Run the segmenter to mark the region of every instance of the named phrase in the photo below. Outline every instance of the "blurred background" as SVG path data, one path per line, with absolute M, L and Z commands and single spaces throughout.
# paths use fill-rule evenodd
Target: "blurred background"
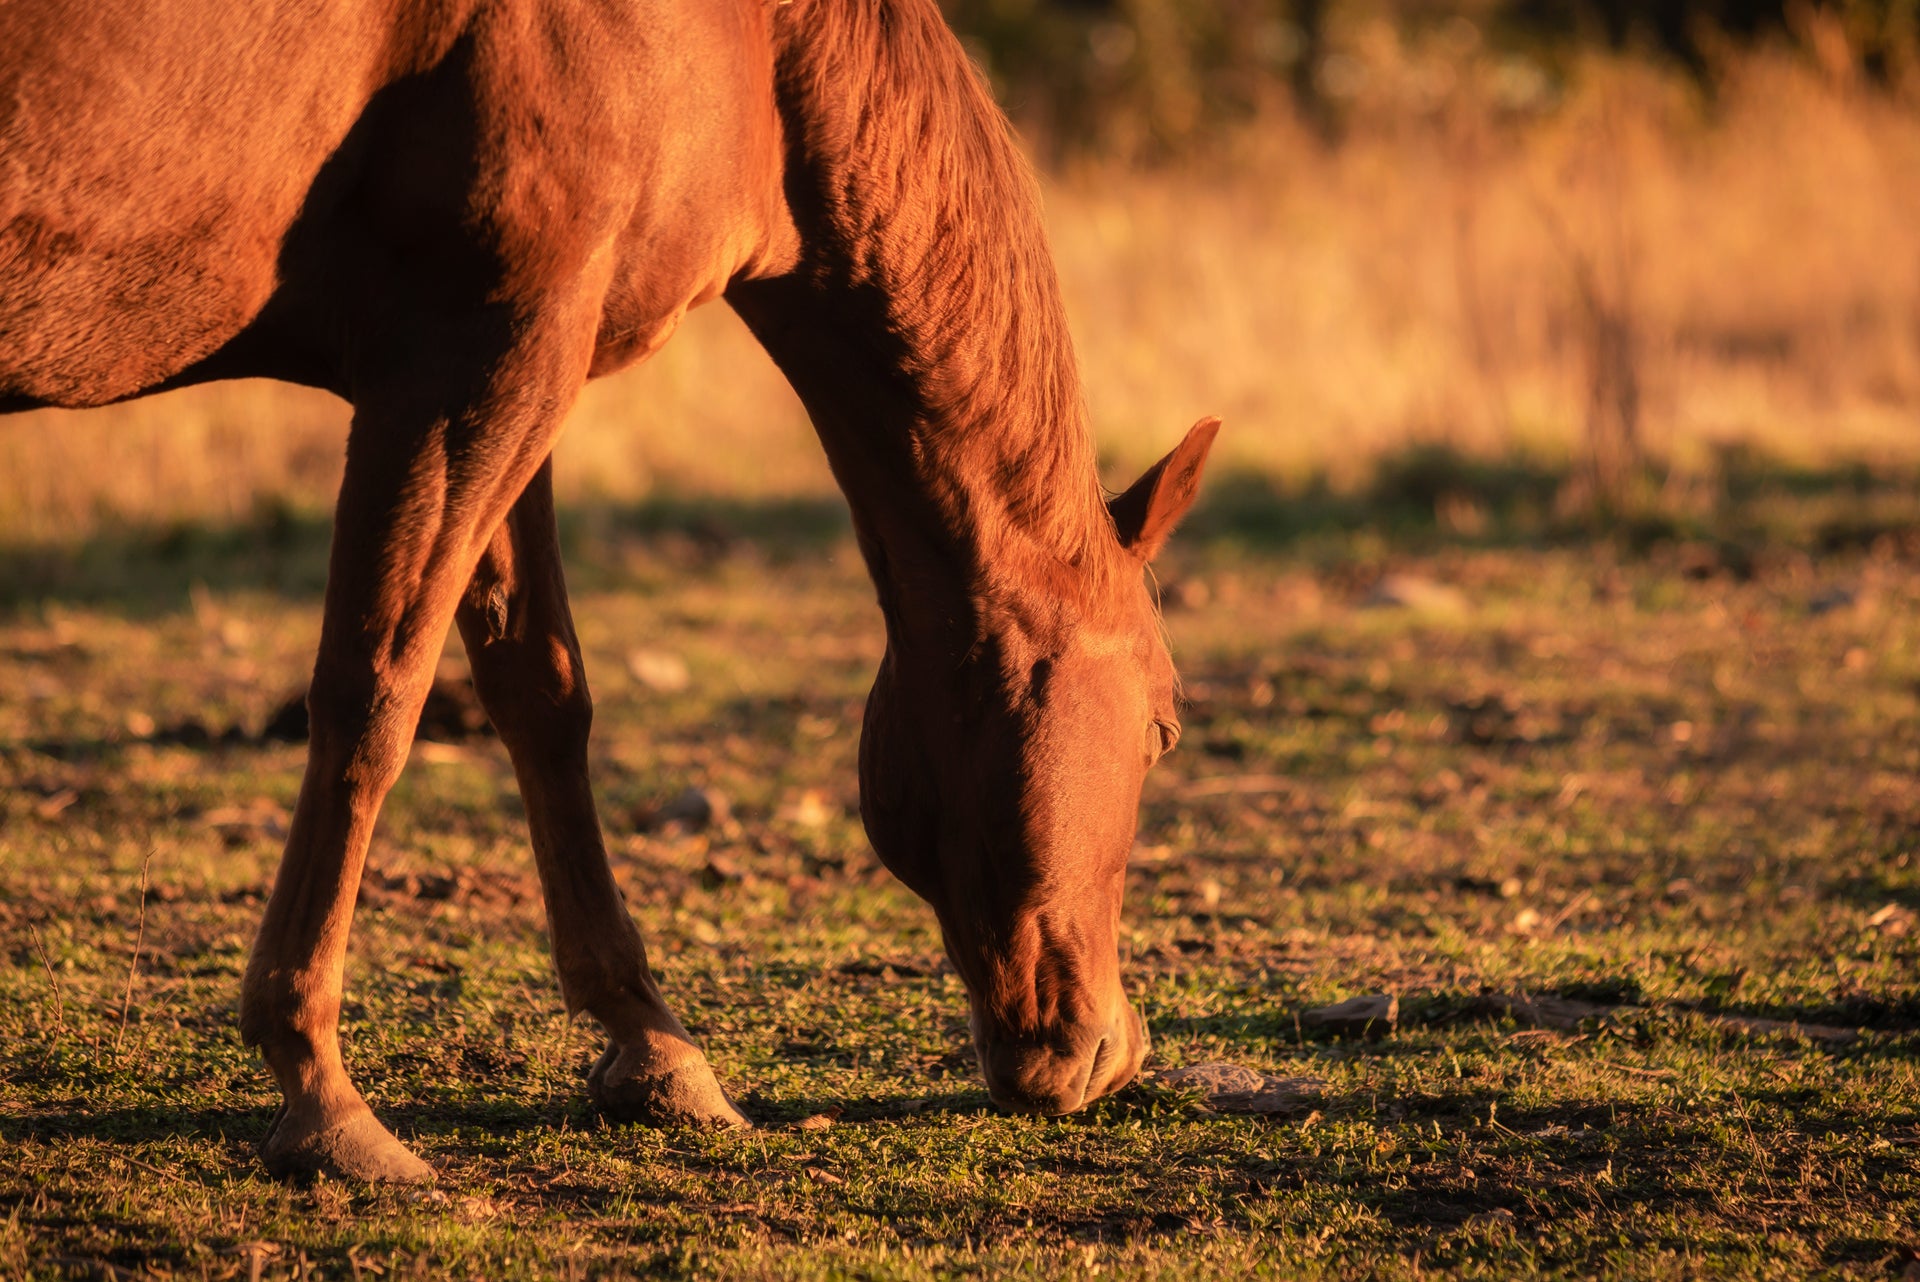
M 1109 483 L 1122 483 L 1206 412 L 1225 417 L 1215 500 L 1279 511 L 1319 502 L 1385 505 L 1463 539 L 1500 529 L 1528 537 L 1572 525 L 1707 521 L 1744 485 L 1825 477 L 1850 504 L 1891 483 L 1910 496 L 1920 430 L 1920 0 L 945 0 L 949 15 L 1038 162 Z M 0 429 L 0 545 L 43 549 L 116 532 L 277 526 L 323 519 L 337 481 L 347 411 L 330 397 L 275 385 L 234 383 L 83 414 L 34 413 Z M 575 508 L 715 499 L 753 503 L 830 497 L 833 484 L 799 406 L 736 319 L 708 307 L 650 365 L 591 387 L 559 448 L 559 487 Z

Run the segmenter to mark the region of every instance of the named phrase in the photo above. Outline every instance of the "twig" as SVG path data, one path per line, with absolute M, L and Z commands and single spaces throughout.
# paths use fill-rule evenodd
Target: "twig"
M 29 923 L 29 931 L 48 978 L 56 1009 L 55 1043 L 49 1045 L 47 1053 L 49 1056 L 65 1033 L 64 1012 L 64 1003 L 55 974 L 37 927 Z
M 1552 936 L 1577 911 L 1592 898 L 1591 892 L 1583 890 L 1552 919 L 1543 933 Z
M 139 961 L 144 942 L 144 924 L 149 881 L 149 870 L 154 851 L 150 848 L 141 865 L 140 894 L 135 947 L 130 961 L 119 1020 L 113 1046 L 115 1056 L 117 1060 L 127 1021 Z
M 176 1183 L 191 1187 L 193 1183 L 176 1173 L 124 1154 L 116 1154 L 119 1160 L 123 1161 L 137 1168 Z
M 1731 1095 L 1740 1109 L 1737 1114 L 1744 1126 L 1754 1158 L 1755 1167 L 1770 1196 L 1774 1195 L 1776 1191 L 1770 1172 L 1770 1164 L 1762 1148 L 1759 1144 L 1750 1119 L 1750 1112 L 1747 1104 L 1735 1090 Z

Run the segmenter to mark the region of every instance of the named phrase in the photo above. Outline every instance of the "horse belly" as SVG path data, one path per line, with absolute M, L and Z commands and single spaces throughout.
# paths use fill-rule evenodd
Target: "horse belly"
M 274 255 L 243 237 L 215 238 L 196 226 L 150 228 L 124 238 L 80 237 L 50 220 L 26 216 L 0 230 L 0 330 L 8 340 L 0 349 L 0 395 L 51 405 L 84 406 L 126 398 L 165 380 L 218 348 L 246 325 L 272 291 Z
M 15 0 L 0 20 L 0 401 L 85 406 L 136 395 L 193 364 L 239 333 L 273 293 L 280 244 L 298 214 L 307 184 L 357 112 L 355 49 L 340 47 L 347 32 L 300 19 L 298 6 L 158 3 L 89 7 L 77 20 L 56 0 Z

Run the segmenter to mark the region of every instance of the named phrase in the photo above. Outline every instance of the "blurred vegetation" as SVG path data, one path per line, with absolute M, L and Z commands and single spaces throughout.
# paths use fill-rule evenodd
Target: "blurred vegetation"
M 1759 43 L 1793 48 L 1829 72 L 1903 95 L 1914 92 L 1920 60 L 1920 0 L 1400 0 L 942 0 L 950 18 L 1028 135 L 1061 159 L 1085 153 L 1140 161 L 1182 154 L 1234 124 L 1266 119 L 1283 103 L 1326 137 L 1335 137 L 1366 98 L 1383 40 L 1434 62 L 1422 93 L 1435 110 L 1449 94 L 1448 68 L 1489 58 L 1498 70 L 1491 83 L 1502 106 L 1522 114 L 1547 110 L 1563 94 L 1581 55 L 1594 50 L 1631 53 L 1675 64 L 1710 88 L 1718 59 Z
M 1914 69 L 1916 1 L 1661 4 L 1616 0 L 945 0 L 1042 165 L 1049 231 L 1108 484 L 1123 488 L 1203 412 L 1225 419 L 1208 500 L 1229 507 L 1226 477 L 1239 476 L 1237 520 L 1280 505 L 1312 527 L 1366 523 L 1366 506 L 1409 507 L 1451 530 L 1498 541 L 1629 526 L 1699 538 L 1716 522 L 1737 449 L 1795 468 L 1920 478 L 1920 76 Z M 68 579 L 65 549 L 84 544 L 111 569 L 147 533 L 190 552 L 201 532 L 321 520 L 338 487 L 348 411 L 331 397 L 281 384 L 227 383 L 80 413 L 45 411 L 11 418 L 0 433 L 0 554 L 30 568 L 15 596 Z M 752 505 L 840 501 L 804 409 L 739 320 L 719 307 L 699 309 L 659 357 L 586 390 L 556 457 L 556 490 L 569 509 L 645 506 L 673 499 Z M 1513 481 L 1487 487 L 1433 477 L 1464 467 Z

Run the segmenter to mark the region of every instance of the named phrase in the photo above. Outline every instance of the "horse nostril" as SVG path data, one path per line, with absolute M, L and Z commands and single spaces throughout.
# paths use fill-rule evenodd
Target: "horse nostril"
M 1100 1079 L 1101 1071 L 1112 1055 L 1112 1038 L 1104 1035 L 1096 1046 L 1085 1077 L 1082 1083 L 1080 1101 L 1076 1107 L 1084 1106 L 1088 1101 L 1093 1091 L 1095 1082 Z
M 1095 1049 L 1091 1072 L 1091 1077 L 1098 1077 L 1117 1051 L 1114 1038 L 1109 1035 L 1102 1037 Z

